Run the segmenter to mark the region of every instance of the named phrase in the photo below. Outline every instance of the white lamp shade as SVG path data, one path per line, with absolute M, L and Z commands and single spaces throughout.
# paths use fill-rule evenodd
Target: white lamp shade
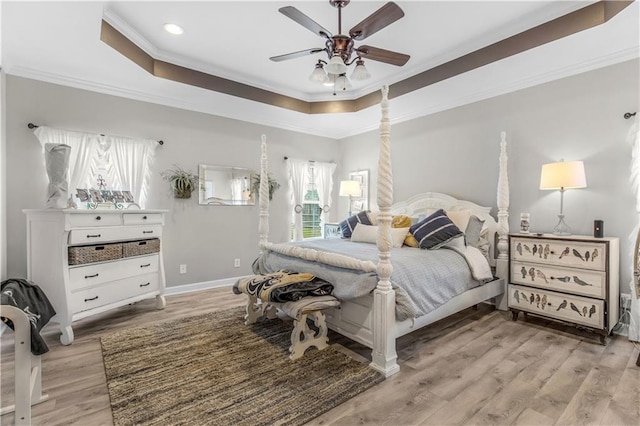
M 352 86 L 349 80 L 346 76 L 347 75 L 339 75 L 335 80 L 335 90 L 340 91 L 351 89 Z
M 347 67 L 344 62 L 340 55 L 334 55 L 331 59 L 326 66 L 326 72 L 333 74 L 342 74 L 347 71 Z
M 371 77 L 370 74 L 364 65 L 364 61 L 358 61 L 358 62 L 351 75 L 351 79 L 356 81 L 360 81 L 365 80 Z
M 316 67 L 309 77 L 309 80 L 315 82 L 321 83 L 325 83 L 327 79 L 327 76 L 322 66 L 316 66 Z
M 540 190 L 557 190 L 562 188 L 567 189 L 585 188 L 587 186 L 583 161 L 573 161 L 565 162 L 560 162 L 550 163 L 542 165 L 540 180 Z
M 361 196 L 361 187 L 360 182 L 352 180 L 345 180 L 340 182 L 339 195 L 342 196 Z

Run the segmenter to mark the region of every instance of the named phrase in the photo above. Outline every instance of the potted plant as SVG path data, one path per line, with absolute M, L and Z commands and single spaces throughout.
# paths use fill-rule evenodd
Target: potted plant
M 280 187 L 279 183 L 269 175 L 267 175 L 268 179 L 269 195 L 269 200 L 272 200 L 273 195 L 276 190 Z M 259 194 L 260 188 L 260 184 L 261 180 L 259 174 L 253 176 L 253 180 L 252 189 L 255 194 Z
M 173 169 L 169 169 L 161 173 L 164 180 L 169 182 L 171 188 L 174 193 L 175 198 L 187 199 L 191 197 L 191 193 L 198 188 L 199 176 L 187 171 L 176 165 Z

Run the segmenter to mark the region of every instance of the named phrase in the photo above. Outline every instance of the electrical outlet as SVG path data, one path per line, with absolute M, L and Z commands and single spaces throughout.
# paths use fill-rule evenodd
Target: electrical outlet
M 620 305 L 622 309 L 626 310 L 630 310 L 631 308 L 631 295 L 627 293 L 621 293 L 620 296 Z
M 179 269 L 179 273 L 182 274 L 186 274 L 187 272 L 187 265 L 185 264 L 180 264 Z
M 241 259 L 238 258 L 234 259 L 234 267 L 238 268 L 239 266 L 240 268 L 240 260 Z

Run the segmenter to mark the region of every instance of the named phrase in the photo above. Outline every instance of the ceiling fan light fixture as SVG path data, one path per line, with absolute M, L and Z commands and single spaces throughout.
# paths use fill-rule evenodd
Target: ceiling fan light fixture
M 165 23 L 163 26 L 164 30 L 169 33 L 175 35 L 180 35 L 184 33 L 184 29 L 180 26 L 176 24 L 172 23 Z
M 343 91 L 351 89 L 352 87 L 351 83 L 345 74 L 341 74 L 336 78 L 335 82 L 335 86 L 334 90 L 339 91 Z
M 318 62 L 315 66 L 315 68 L 309 77 L 309 80 L 313 82 L 322 83 L 320 84 L 325 83 L 328 79 L 327 75 L 324 70 L 322 61 L 318 61 Z
M 356 81 L 360 81 L 365 80 L 371 77 L 370 73 L 369 73 L 364 64 L 364 62 L 361 58 L 356 61 L 356 66 L 353 71 L 350 78 Z
M 334 54 L 328 63 L 327 62 L 326 69 L 327 73 L 339 75 L 344 73 L 347 71 L 347 67 L 344 62 L 341 56 Z

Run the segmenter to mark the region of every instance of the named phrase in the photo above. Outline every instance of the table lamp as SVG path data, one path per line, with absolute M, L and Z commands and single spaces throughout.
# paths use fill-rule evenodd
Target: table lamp
M 348 217 L 350 217 L 352 212 L 351 213 L 352 207 L 352 197 L 357 196 L 361 196 L 361 187 L 360 182 L 353 180 L 344 180 L 340 182 L 339 195 L 342 196 L 349 196 L 349 212 Z
M 553 234 L 563 236 L 571 235 L 571 230 L 564 221 L 563 206 L 563 198 L 565 189 L 575 189 L 587 187 L 583 161 L 559 161 L 561 162 L 550 163 L 542 165 L 540 181 L 540 190 L 560 190 L 560 207 L 559 222 L 554 229 Z

